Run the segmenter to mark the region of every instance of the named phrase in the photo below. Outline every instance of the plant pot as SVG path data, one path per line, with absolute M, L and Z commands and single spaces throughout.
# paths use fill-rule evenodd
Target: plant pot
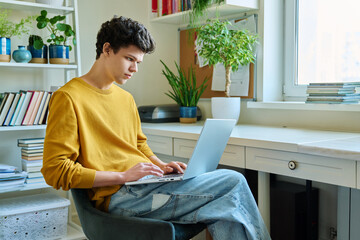
M 26 50 L 25 46 L 18 46 L 18 50 L 15 50 L 12 55 L 13 58 L 15 62 L 20 63 L 27 63 L 32 59 L 32 55 L 31 55 L 30 51 Z
M 69 46 L 61 45 L 50 45 L 49 48 L 49 62 L 52 64 L 69 64 Z
M 64 0 L 36 0 L 36 4 L 37 3 L 45 4 L 57 7 L 59 7 L 63 6 L 63 4 Z
M 183 123 L 195 123 L 197 119 L 197 107 L 185 107 L 181 106 L 180 109 L 180 122 Z
M 11 42 L 10 38 L 0 37 L 0 62 L 10 62 L 11 58 Z
M 239 118 L 241 105 L 240 97 L 213 97 L 212 99 L 211 97 L 211 102 L 212 114 L 213 118 L 220 119 L 235 119 L 237 122 Z
M 37 63 L 44 64 L 48 63 L 47 50 L 48 50 L 47 45 L 44 45 L 42 49 L 35 49 L 34 46 L 30 45 L 26 48 L 31 52 L 32 58 L 30 62 L 31 63 Z

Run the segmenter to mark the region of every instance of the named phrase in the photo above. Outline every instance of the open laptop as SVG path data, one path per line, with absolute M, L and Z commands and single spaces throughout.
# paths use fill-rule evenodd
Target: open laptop
M 231 133 L 236 123 L 236 119 L 207 119 L 203 127 L 194 150 L 188 164 L 187 168 L 183 174 L 175 174 L 165 175 L 161 177 L 150 175 L 144 177 L 136 181 L 126 182 L 125 185 L 130 185 L 154 183 L 164 182 L 171 181 L 179 181 L 189 179 L 195 177 L 199 175 L 207 172 L 214 171 L 217 167 L 224 151 Z

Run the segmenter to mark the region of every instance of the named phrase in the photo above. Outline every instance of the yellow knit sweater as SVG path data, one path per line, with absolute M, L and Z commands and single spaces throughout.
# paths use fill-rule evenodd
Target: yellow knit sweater
M 101 90 L 88 84 L 80 78 L 74 78 L 54 93 L 50 102 L 48 121 L 44 146 L 43 166 L 41 171 L 47 183 L 57 189 L 69 190 L 71 188 L 91 188 L 89 194 L 98 209 L 107 211 L 111 195 L 118 191 L 121 186 L 117 185 L 105 187 L 92 188 L 96 171 L 116 171 L 123 172 L 141 162 L 150 162 L 149 157 L 154 155 L 146 143 L 146 138 L 141 129 L 141 124 L 133 97 L 127 92 L 114 84 L 107 90 Z

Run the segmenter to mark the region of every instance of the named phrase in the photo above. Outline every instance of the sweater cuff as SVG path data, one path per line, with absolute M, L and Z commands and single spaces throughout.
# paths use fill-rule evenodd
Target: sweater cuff
M 94 183 L 95 179 L 96 170 L 93 169 L 83 168 L 81 170 L 81 181 L 78 182 L 77 187 L 78 188 L 92 188 Z

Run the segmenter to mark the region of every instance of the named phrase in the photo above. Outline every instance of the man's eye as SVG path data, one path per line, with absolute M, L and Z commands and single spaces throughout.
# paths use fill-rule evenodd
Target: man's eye
M 132 61 L 133 61 L 133 59 L 129 57 L 127 57 L 127 60 Z

